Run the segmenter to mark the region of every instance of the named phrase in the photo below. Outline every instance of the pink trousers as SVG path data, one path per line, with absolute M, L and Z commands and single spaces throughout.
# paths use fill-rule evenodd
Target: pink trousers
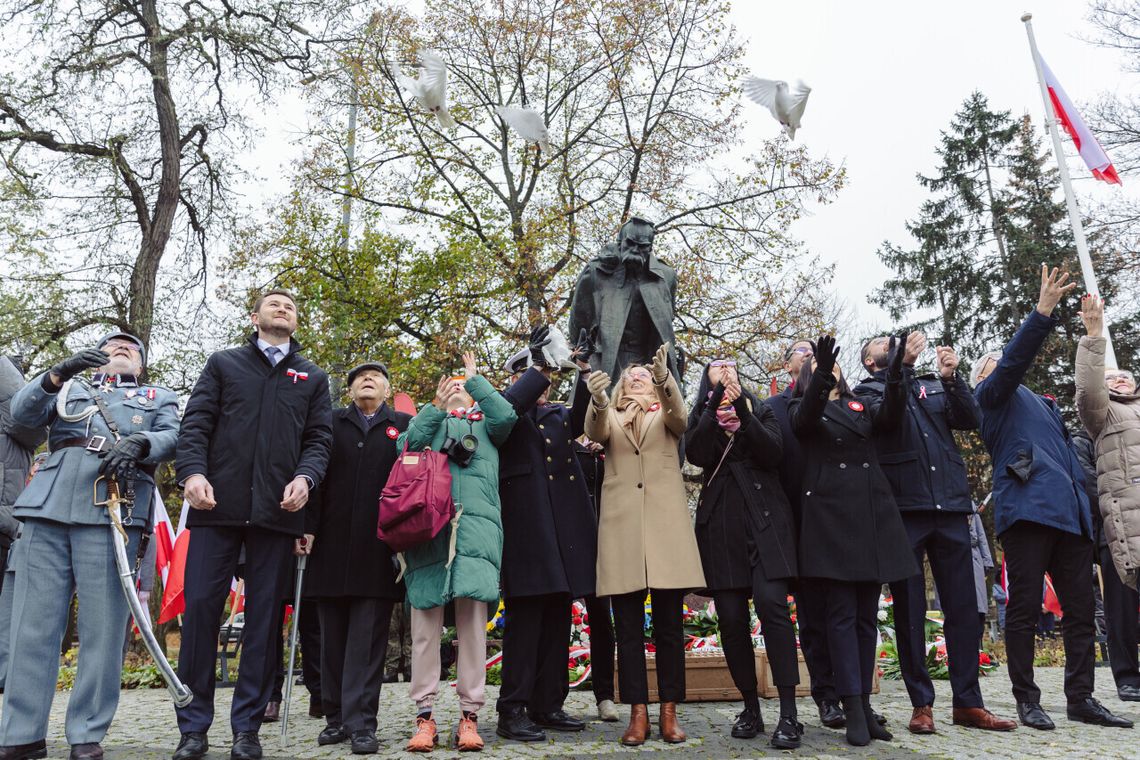
M 457 663 L 457 689 L 461 711 L 477 713 L 485 704 L 487 603 L 458 597 L 454 601 L 458 642 Z M 441 663 L 440 647 L 444 616 L 444 606 L 422 610 L 413 608 L 411 614 L 412 653 L 410 694 L 419 711 L 431 710 L 439 691 Z

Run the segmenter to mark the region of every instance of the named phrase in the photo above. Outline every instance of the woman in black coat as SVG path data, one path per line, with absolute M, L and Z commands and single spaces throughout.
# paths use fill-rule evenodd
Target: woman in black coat
M 780 720 L 771 738 L 772 746 L 786 750 L 800 746 L 803 728 L 797 720 L 795 689 L 799 676 L 795 634 L 787 603 L 789 579 L 796 575 L 796 557 L 792 510 L 778 478 L 782 447 L 780 427 L 770 407 L 740 387 L 733 360 L 712 361 L 703 375 L 685 435 L 685 453 L 691 463 L 703 468 L 703 486 L 696 514 L 695 530 L 707 586 L 714 598 L 724 653 L 733 679 L 745 702 L 732 730 L 732 737 L 752 738 L 762 731 L 748 604 L 751 596 L 761 622 L 768 657 L 780 698 Z
M 385 403 L 390 389 L 386 370 L 379 362 L 356 367 L 347 375 L 352 404 L 333 412 L 333 447 L 328 469 L 315 500 L 307 507 L 307 531 L 315 536 L 306 574 L 306 597 L 317 597 L 321 628 L 321 656 L 322 698 L 327 726 L 317 739 L 322 746 L 352 740 L 352 752 L 360 754 L 378 751 L 376 736 L 378 701 L 393 604 L 404 599 L 403 585 L 398 583 L 391 549 L 377 537 L 378 499 L 397 457 L 396 437 L 408 427 L 410 416 L 393 410 Z
M 891 339 L 886 388 L 881 400 L 871 397 L 857 398 L 851 393 L 836 362 L 839 351 L 832 336 L 823 335 L 819 340 L 812 363 L 803 366 L 789 410 L 789 419 L 804 453 L 801 501 L 803 526 L 799 543 L 800 578 L 813 589 L 810 596 L 826 606 L 827 636 L 836 689 L 843 702 L 848 743 L 863 747 L 873 738 L 889 740 L 892 736 L 874 720 L 869 699 L 878 640 L 877 617 L 880 584 L 908 578 L 919 572 L 888 481 L 878 465 L 872 436 L 896 429 L 905 414 L 906 392 L 901 367 L 905 335 L 895 352 L 895 338 Z

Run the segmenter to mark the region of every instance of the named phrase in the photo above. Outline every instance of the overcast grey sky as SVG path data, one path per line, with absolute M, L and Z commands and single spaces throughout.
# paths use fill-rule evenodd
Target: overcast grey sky
M 834 203 L 799 223 L 792 231 L 825 261 L 838 262 L 837 288 L 857 311 L 861 322 L 886 324 L 886 314 L 866 301 L 867 294 L 889 274 L 874 254 L 884 238 L 906 246 L 912 242 L 903 224 L 915 215 L 927 192 L 915 180 L 916 173 L 933 173 L 938 135 L 972 89 L 982 90 L 994 108 L 1009 109 L 1016 118 L 1025 112 L 1042 125 L 1043 106 L 1021 14 L 1030 10 L 1039 49 L 1073 101 L 1082 105 L 1104 91 L 1133 92 L 1136 77 L 1122 76 L 1118 54 L 1083 41 L 1094 31 L 1085 19 L 1088 6 L 1083 0 L 1037 0 L 1025 3 L 1002 0 L 962 0 L 952 3 L 914 2 L 780 2 L 744 0 L 734 4 L 734 24 L 749 37 L 747 64 L 758 76 L 789 80 L 802 77 L 813 89 L 798 137 L 815 152 L 845 163 L 850 181 Z M 1065 137 L 1070 156 L 1068 163 L 1078 194 L 1105 201 L 1122 190 L 1093 180 Z M 773 135 L 780 127 L 760 108 L 751 120 L 757 135 Z M 1126 186 L 1124 192 L 1135 198 L 1137 188 Z
M 1122 75 L 1118 54 L 1083 41 L 1094 32 L 1086 20 L 1087 3 L 1082 0 L 1041 0 L 1025 3 L 996 0 L 960 0 L 951 4 L 894 0 L 887 2 L 736 0 L 731 19 L 747 43 L 746 64 L 757 76 L 789 80 L 802 78 L 813 88 L 798 138 L 817 156 L 827 155 L 848 167 L 848 184 L 835 202 L 800 221 L 791 231 L 825 261 L 838 263 L 836 289 L 855 311 L 861 328 L 886 324 L 886 313 L 867 303 L 867 294 L 888 275 L 874 253 L 885 238 L 904 246 L 911 243 L 904 226 L 927 196 L 914 175 L 934 171 L 937 139 L 965 98 L 976 88 L 987 94 L 993 107 L 1010 110 L 1016 118 L 1026 112 L 1040 125 L 1043 109 L 1021 13 L 1031 10 L 1039 49 L 1075 103 L 1082 104 L 1104 91 L 1127 92 L 1136 86 L 1135 78 Z M 298 156 L 297 139 L 304 130 L 304 108 L 294 92 L 271 117 L 261 148 L 251 157 L 256 173 L 270 177 L 269 190 L 285 192 L 289 162 Z M 1078 194 L 1104 201 L 1123 190 L 1093 181 L 1066 139 Z M 780 127 L 763 108 L 749 103 L 747 135 L 757 140 L 778 135 Z M 1137 187 L 1126 186 L 1123 192 L 1140 198 Z M 415 11 L 423 3 L 411 0 L 406 5 Z M 266 185 L 257 185 L 252 192 L 264 193 Z

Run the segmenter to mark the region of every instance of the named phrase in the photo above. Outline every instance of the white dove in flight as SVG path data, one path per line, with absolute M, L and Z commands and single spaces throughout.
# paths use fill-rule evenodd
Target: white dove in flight
M 811 89 L 801 80 L 797 80 L 796 89 L 790 90 L 786 81 L 770 80 L 749 76 L 744 81 L 743 87 L 746 95 L 755 102 L 768 108 L 774 117 L 785 129 L 790 139 L 794 140 L 795 132 L 801 125 L 801 120 Z
M 495 107 L 495 111 L 503 121 L 528 142 L 536 142 L 543 152 L 551 152 L 548 128 L 540 114 L 528 105 L 521 108 L 499 105 Z
M 422 107 L 433 113 L 444 128 L 454 128 L 457 124 L 448 112 L 446 94 L 448 73 L 446 65 L 442 58 L 433 51 L 426 50 L 419 53 L 419 65 L 423 70 L 420 77 L 414 80 L 401 74 L 397 74 L 397 80 L 402 87 L 413 95 Z

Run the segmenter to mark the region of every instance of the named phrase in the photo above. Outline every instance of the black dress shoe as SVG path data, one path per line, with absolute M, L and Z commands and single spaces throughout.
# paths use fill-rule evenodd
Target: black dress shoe
M 1132 728 L 1134 724 L 1129 720 L 1113 714 L 1094 698 L 1089 697 L 1075 703 L 1069 703 L 1066 710 L 1068 719 L 1085 723 L 1109 727 Z
M 781 749 L 795 749 L 800 747 L 804 730 L 803 725 L 790 716 L 781 716 L 770 740 L 771 747 Z
M 47 757 L 46 740 L 40 740 L 35 742 L 19 745 L 12 745 L 0 747 L 0 760 L 36 760 Z
M 1121 685 L 1117 690 L 1118 698 L 1124 701 L 1140 701 L 1140 687 L 1129 684 Z
M 99 743 L 81 743 L 72 745 L 68 760 L 102 760 L 104 756 L 104 751 Z
M 235 734 L 233 745 L 232 744 L 230 755 L 231 760 L 261 760 L 262 756 L 262 749 L 259 738 L 258 733 L 254 731 L 243 731 Z
M 364 754 L 374 754 L 378 752 L 379 744 L 374 732 L 370 730 L 364 729 L 353 732 L 351 740 L 351 750 L 353 754 L 363 755 Z
M 819 715 L 822 725 L 829 728 L 843 728 L 846 723 L 846 718 L 837 701 L 831 700 L 821 700 L 818 705 Z
M 879 725 L 884 727 L 887 723 L 887 718 L 883 715 L 878 713 L 872 709 L 871 714 L 872 719 Z
M 324 746 L 338 744 L 348 740 L 349 736 L 342 725 L 329 725 L 319 734 L 317 740 L 319 745 Z
M 500 712 L 496 729 L 496 734 L 509 740 L 526 742 L 535 741 L 545 741 L 547 737 L 544 731 L 528 717 L 521 706 L 510 708 Z
M 206 732 L 188 732 L 182 734 L 180 741 L 171 760 L 199 760 L 207 755 L 209 748 L 208 738 Z
M 280 701 L 269 701 L 266 706 L 263 717 L 263 723 L 270 723 L 279 721 L 280 717 L 281 703 Z
M 762 717 L 758 711 L 753 711 L 746 708 L 738 716 L 731 730 L 731 734 L 732 738 L 750 739 L 754 738 L 760 733 L 764 731 L 764 726 Z
M 563 732 L 574 732 L 584 730 L 585 722 L 571 716 L 561 710 L 543 713 L 529 713 L 531 720 L 540 727 Z
M 1056 727 L 1053 722 L 1045 712 L 1039 703 L 1031 702 L 1017 702 L 1017 711 L 1019 718 L 1025 726 L 1041 730 L 1052 730 Z

